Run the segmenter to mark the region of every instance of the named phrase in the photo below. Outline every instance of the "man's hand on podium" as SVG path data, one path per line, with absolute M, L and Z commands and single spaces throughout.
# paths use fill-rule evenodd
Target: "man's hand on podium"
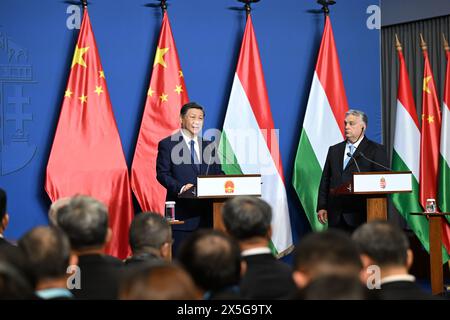
M 320 223 L 325 224 L 327 223 L 327 210 L 323 209 L 322 209 L 318 211 L 317 216 L 318 214 L 318 219 Z
M 179 194 L 183 194 L 181 193 L 185 192 L 190 189 L 195 185 L 189 183 L 185 185 L 184 185 L 181 190 Z

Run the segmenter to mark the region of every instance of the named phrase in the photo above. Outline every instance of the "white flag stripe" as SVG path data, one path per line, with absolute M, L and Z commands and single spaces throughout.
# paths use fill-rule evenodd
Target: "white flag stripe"
M 309 140 L 318 160 L 322 170 L 325 164 L 327 154 L 329 146 L 335 145 L 343 140 L 342 134 L 333 113 L 325 92 L 320 82 L 316 72 L 314 72 L 312 84 L 303 125 Z
M 450 136 L 449 138 L 450 130 L 450 112 L 449 108 L 445 102 L 443 103 L 442 118 L 441 137 L 440 152 L 443 157 L 447 163 L 449 166 L 450 164 Z
M 235 156 L 244 174 L 253 174 L 258 173 L 262 174 L 262 198 L 270 204 L 273 210 L 272 225 L 273 232 L 272 237 L 272 241 L 278 251 L 281 252 L 288 248 L 292 243 L 292 238 L 290 222 L 289 220 L 287 198 L 284 185 L 263 135 L 260 129 L 247 96 L 238 76 L 235 74 L 224 124 L 224 128 L 228 141 L 232 148 Z M 239 130 L 246 132 L 250 130 L 254 135 L 250 146 L 243 139 L 234 139 L 243 136 L 239 134 Z
M 400 157 L 406 165 L 412 172 L 417 181 L 419 181 L 419 170 L 420 148 L 420 132 L 410 114 L 398 99 L 397 101 L 396 128 L 402 128 L 402 130 L 395 130 L 394 141 L 394 148 Z M 403 133 L 408 132 L 408 135 Z

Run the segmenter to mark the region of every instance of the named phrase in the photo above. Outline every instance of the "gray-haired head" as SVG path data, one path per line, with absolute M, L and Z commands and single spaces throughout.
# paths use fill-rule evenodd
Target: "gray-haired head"
M 351 109 L 345 113 L 345 117 L 352 115 L 360 118 L 363 122 L 365 125 L 366 128 L 368 124 L 368 118 L 366 114 L 362 111 L 354 109 Z
M 272 210 L 269 204 L 263 200 L 255 197 L 245 196 L 238 196 L 227 201 L 222 208 L 222 213 L 223 219 L 227 232 L 240 241 L 242 241 L 257 237 L 267 237 L 270 230 L 272 217 Z
M 60 209 L 57 216 L 57 225 L 66 233 L 70 240 L 71 245 L 73 249 L 78 250 L 100 247 L 105 244 L 108 231 L 108 212 L 107 208 L 104 204 L 97 200 L 88 196 L 78 195 L 72 198 L 69 204 Z

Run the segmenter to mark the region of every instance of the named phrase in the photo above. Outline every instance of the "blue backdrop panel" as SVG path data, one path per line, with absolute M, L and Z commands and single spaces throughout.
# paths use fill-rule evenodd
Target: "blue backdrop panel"
M 47 223 L 46 211 L 50 203 L 44 190 L 45 170 L 59 114 L 78 31 L 74 26 L 81 18 L 80 8 L 60 1 L 1 0 L 0 8 L 0 186 L 8 191 L 11 222 L 5 236 L 15 239 L 34 226 Z M 252 15 L 261 55 L 275 126 L 280 129 L 280 144 L 295 240 L 309 228 L 291 184 L 292 169 L 323 28 L 323 15 L 307 12 L 319 7 L 314 1 L 281 0 L 264 0 L 254 6 Z M 89 10 L 127 162 L 131 163 L 141 119 L 161 20 L 161 10 L 144 6 L 149 0 L 117 1 L 93 0 Z M 221 128 L 225 113 L 245 23 L 245 14 L 228 8 L 241 5 L 232 0 L 207 1 L 203 0 L 169 1 L 169 15 L 190 99 L 201 103 L 208 110 L 204 128 Z M 376 0 L 340 0 L 331 9 L 331 17 L 346 90 L 350 106 L 364 110 L 369 116 L 368 136 L 379 142 L 381 137 L 380 74 L 380 34 Z

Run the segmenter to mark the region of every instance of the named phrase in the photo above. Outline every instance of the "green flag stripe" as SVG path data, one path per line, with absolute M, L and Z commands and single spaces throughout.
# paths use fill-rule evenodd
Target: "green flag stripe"
M 322 173 L 322 170 L 314 152 L 304 128 L 303 127 L 294 165 L 293 184 L 313 231 L 320 231 L 326 229 L 326 226 L 322 224 L 318 221 L 316 212 L 318 192 Z
M 222 133 L 219 146 L 219 152 L 221 163 L 222 170 L 228 175 L 235 174 L 243 174 L 243 173 L 236 157 L 231 146 L 228 141 L 225 130 Z
M 413 189 L 411 193 L 396 193 L 391 196 L 393 203 L 399 212 L 407 222 L 409 226 L 414 232 L 426 250 L 429 252 L 429 224 L 426 217 L 422 216 L 411 215 L 410 212 L 421 212 L 423 210 L 418 201 L 419 185 L 416 179 L 413 177 L 412 189 Z M 395 150 L 393 152 L 393 158 L 392 165 L 393 171 L 410 171 L 410 170 L 399 156 Z M 450 259 L 444 247 L 443 249 L 443 262 L 445 263 Z
M 439 206 L 442 212 L 450 212 L 450 168 L 441 153 L 440 158 L 440 168 L 439 191 Z M 450 223 L 450 216 L 446 216 L 447 219 Z

